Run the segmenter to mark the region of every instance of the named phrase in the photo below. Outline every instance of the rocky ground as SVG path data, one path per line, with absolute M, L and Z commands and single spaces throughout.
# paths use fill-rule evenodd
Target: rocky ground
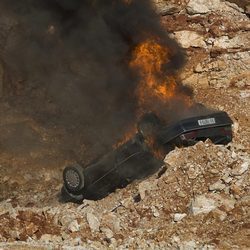
M 16 106 L 3 100 L 0 105 L 0 249 L 122 249 L 126 248 L 133 249 L 250 249 L 250 170 L 250 134 L 249 121 L 250 105 L 249 72 L 249 30 L 250 26 L 247 2 L 211 0 L 207 1 L 189 0 L 191 1 L 157 1 L 157 9 L 162 16 L 162 23 L 187 51 L 188 61 L 180 77 L 184 83 L 193 87 L 195 100 L 213 108 L 228 112 L 234 122 L 234 135 L 233 142 L 226 146 L 216 146 L 207 141 L 188 148 L 177 148 L 166 156 L 164 165 L 160 171 L 148 179 L 134 183 L 97 202 L 85 201 L 81 204 L 59 204 L 57 195 L 61 189 L 63 167 L 74 159 L 83 148 L 76 146 L 76 151 L 69 153 L 67 142 L 72 143 L 65 128 L 40 123 Z M 75 145 L 81 145 L 79 140 Z

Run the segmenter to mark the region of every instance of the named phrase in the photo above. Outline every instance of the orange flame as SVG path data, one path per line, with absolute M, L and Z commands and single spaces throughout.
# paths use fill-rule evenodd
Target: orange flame
M 157 114 L 159 109 L 167 109 L 171 100 L 177 100 L 184 107 L 189 107 L 193 104 L 191 97 L 182 92 L 173 75 L 167 76 L 166 72 L 164 68 L 170 60 L 170 50 L 155 39 L 147 39 L 136 47 L 133 52 L 129 66 L 138 73 L 141 80 L 136 90 L 139 108 L 138 113 L 138 118 L 145 112 L 153 111 Z M 154 155 L 158 158 L 162 157 L 164 155 L 162 149 L 160 149 L 152 135 L 152 138 L 146 138 L 145 143 L 151 148 Z M 124 135 L 123 139 L 113 146 L 115 148 L 119 147 L 134 136 L 137 128 L 133 127 Z M 129 0 L 123 0 L 129 2 Z
M 132 56 L 132 60 L 130 63 L 130 67 L 138 71 L 142 80 L 139 85 L 137 91 L 138 100 L 141 107 L 149 100 L 155 100 L 160 101 L 164 103 L 169 102 L 171 98 L 183 99 L 187 104 L 191 101 L 189 97 L 183 94 L 179 93 L 178 86 L 174 76 L 166 76 L 164 68 L 169 61 L 170 55 L 169 49 L 157 42 L 156 39 L 148 39 L 142 43 L 137 46 L 134 51 Z
M 133 127 L 129 129 L 118 142 L 113 145 L 113 149 L 115 149 L 119 147 L 131 139 L 132 139 L 135 134 L 136 134 L 137 130 L 136 126 L 133 126 Z
M 153 136 L 149 137 L 148 136 L 145 140 L 146 145 L 148 146 L 153 155 L 156 159 L 163 159 L 165 157 L 166 153 L 164 148 L 160 147 L 155 139 L 155 137 Z

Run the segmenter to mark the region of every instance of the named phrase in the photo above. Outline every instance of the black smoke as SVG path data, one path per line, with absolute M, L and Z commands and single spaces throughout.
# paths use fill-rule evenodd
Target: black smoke
M 166 74 L 178 70 L 184 62 L 184 54 L 178 46 L 161 27 L 159 18 L 155 13 L 154 8 L 149 0 L 134 0 L 130 1 L 122 0 L 0 0 L 1 10 L 11 16 L 14 24 L 8 36 L 3 55 L 4 61 L 11 73 L 13 88 L 17 87 L 19 97 L 14 100 L 22 99 L 23 104 L 26 99 L 26 111 L 36 115 L 37 119 L 54 123 L 62 124 L 66 127 L 74 129 L 80 134 L 84 135 L 84 143 L 90 144 L 98 142 L 101 146 L 112 145 L 130 125 L 136 122 L 137 101 L 134 93 L 139 80 L 129 68 L 129 61 L 134 47 L 151 35 L 158 38 L 172 53 L 172 58 L 166 66 Z

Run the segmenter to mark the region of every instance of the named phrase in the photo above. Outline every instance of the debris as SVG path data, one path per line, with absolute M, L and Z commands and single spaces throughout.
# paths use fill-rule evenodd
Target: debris
M 247 161 L 245 162 L 233 169 L 232 170 L 231 175 L 234 176 L 239 176 L 245 173 L 249 168 L 249 162 Z
M 142 200 L 144 200 L 146 196 L 147 192 L 151 192 L 155 191 L 158 187 L 157 186 L 158 181 L 157 179 L 153 181 L 143 181 L 140 183 L 138 188 L 141 199 Z
M 209 186 L 209 190 L 212 191 L 219 191 L 223 190 L 226 186 L 227 185 L 223 184 L 221 180 L 218 181 L 213 184 Z
M 31 236 L 39 230 L 39 227 L 32 222 L 26 226 L 26 229 L 27 235 Z
M 182 250 L 190 250 L 197 249 L 197 245 L 195 241 L 193 240 L 189 241 L 185 241 L 180 244 L 179 249 Z
M 160 215 L 158 209 L 154 206 L 152 206 L 151 209 L 153 213 L 154 217 L 159 217 Z
M 210 198 L 205 195 L 201 195 L 196 197 L 195 197 L 193 201 L 191 203 L 191 212 L 193 215 L 197 215 L 201 213 L 208 213 L 213 210 L 217 207 L 217 203 L 214 199 Z
M 101 230 L 109 240 L 110 239 L 114 236 L 114 233 L 112 232 L 113 231 L 108 228 L 101 228 Z
M 78 220 L 74 220 L 69 224 L 68 228 L 70 232 L 78 232 L 80 230 L 80 226 L 77 221 Z
M 58 221 L 63 227 L 68 228 L 68 227 L 73 220 L 75 219 L 73 215 L 71 214 L 67 214 L 65 215 L 60 218 L 58 218 Z
M 227 215 L 227 213 L 219 209 L 215 209 L 213 212 L 213 214 L 215 214 L 217 216 L 219 216 L 217 217 L 221 220 L 219 221 L 224 221 L 226 219 Z
M 187 216 L 187 214 L 185 213 L 177 213 L 175 214 L 174 215 L 174 221 L 177 222 L 181 221 L 183 218 Z
M 240 97 L 243 98 L 249 98 L 250 96 L 250 91 L 241 91 L 240 93 Z
M 176 194 L 181 198 L 185 198 L 186 196 L 186 194 L 182 191 L 180 191 Z
M 240 196 L 242 192 L 240 187 L 238 185 L 234 184 L 230 186 L 230 191 L 234 196 L 238 198 L 238 196 Z
M 45 234 L 41 236 L 40 241 L 47 243 L 52 243 L 50 242 L 56 243 L 56 242 L 58 243 L 62 241 L 62 237 L 60 236 L 48 234 Z
M 201 174 L 201 170 L 199 165 L 195 164 L 192 164 L 188 166 L 188 170 L 187 172 L 189 179 L 193 179 L 197 178 L 198 175 Z
M 228 212 L 232 210 L 233 209 L 234 209 L 236 201 L 234 198 L 223 198 L 223 197 L 218 195 L 218 196 L 215 197 L 219 203 L 220 205 L 220 207 L 219 208 L 224 211 Z
M 90 228 L 92 232 L 96 232 L 99 231 L 100 227 L 100 223 L 98 219 L 95 215 L 91 213 L 87 213 L 87 220 Z
M 13 211 L 13 207 L 11 203 L 7 201 L 2 201 L 4 202 L 0 202 L 0 217 L 3 213 L 4 214 L 8 212 Z
M 108 213 L 104 215 L 103 215 L 102 219 L 101 224 L 103 227 L 106 227 L 110 229 L 114 232 L 116 233 L 120 231 L 121 229 L 120 223 L 120 219 L 113 213 Z
M 233 178 L 228 175 L 230 174 L 225 174 L 222 178 L 223 182 L 227 183 L 225 184 L 230 184 L 232 182 Z

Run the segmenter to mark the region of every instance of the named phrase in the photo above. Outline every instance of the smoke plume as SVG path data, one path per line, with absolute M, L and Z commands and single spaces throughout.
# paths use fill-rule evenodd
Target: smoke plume
M 139 44 L 149 37 L 157 37 L 171 52 L 171 56 L 166 62 L 164 68 L 166 75 L 175 73 L 183 64 L 185 60 L 184 54 L 175 41 L 171 40 L 161 26 L 159 18 L 155 13 L 151 1 L 146 0 L 0 0 L 1 9 L 7 13 L 15 20 L 15 24 L 7 39 L 6 46 L 4 50 L 4 61 L 15 77 L 13 84 L 21 84 L 21 96 L 28 97 L 27 113 L 35 110 L 37 117 L 67 126 L 77 128 L 79 133 L 84 134 L 86 144 L 97 141 L 102 145 L 112 145 L 131 124 L 135 124 L 138 106 L 135 91 L 140 80 L 138 76 L 129 66 L 133 50 Z

